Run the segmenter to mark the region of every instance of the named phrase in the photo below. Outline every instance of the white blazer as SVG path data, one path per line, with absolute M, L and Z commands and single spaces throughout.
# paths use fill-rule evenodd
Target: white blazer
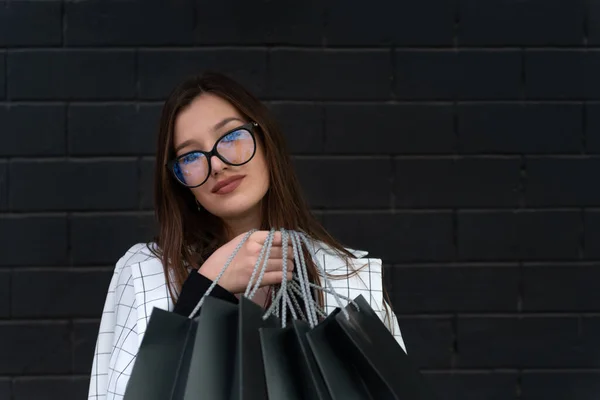
M 168 291 L 162 263 L 142 242 L 130 248 L 117 262 L 109 287 L 101 319 L 92 366 L 88 399 L 119 400 L 123 398 L 136 356 L 148 323 L 149 318 L 154 307 L 170 311 L 175 308 Z M 405 351 L 405 346 L 395 315 L 390 311 L 391 321 L 387 319 L 383 306 L 382 277 L 382 263 L 380 259 L 364 257 L 369 253 L 363 251 L 348 249 L 358 258 L 354 260 L 356 269 L 363 267 L 358 273 L 349 278 L 337 279 L 330 279 L 332 285 L 338 293 L 353 299 L 362 294 L 389 329 Z M 349 272 L 344 261 L 333 253 L 329 247 L 319 242 L 314 242 L 313 258 L 329 274 L 345 275 Z M 338 306 L 332 294 L 325 294 L 325 310 L 328 315 Z M 348 303 L 342 299 L 343 305 Z

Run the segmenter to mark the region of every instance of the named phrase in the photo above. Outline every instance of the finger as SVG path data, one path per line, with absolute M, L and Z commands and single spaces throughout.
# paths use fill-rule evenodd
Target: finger
M 259 286 L 261 287 L 264 286 L 280 284 L 282 280 L 283 275 L 281 271 L 275 271 L 266 273 L 265 274 Z M 292 278 L 292 274 L 293 273 L 289 272 L 286 275 L 286 280 L 291 280 Z
M 283 252 L 284 253 L 283 249 L 280 244 L 279 246 L 273 246 L 271 249 L 270 253 L 269 258 L 278 259 L 282 259 L 284 256 Z M 293 260 L 294 254 L 292 246 L 288 246 L 287 257 Z
M 260 244 L 260 245 L 264 245 L 268 236 L 269 232 L 270 231 L 266 231 L 262 230 L 264 231 L 258 231 L 253 233 L 250 237 L 252 240 Z M 282 239 L 281 232 L 279 231 L 275 231 L 273 236 L 272 245 L 273 246 L 277 246 L 281 247 L 282 243 Z M 289 239 L 288 242 L 289 244 Z
M 265 271 L 265 272 L 280 271 L 282 271 L 283 267 L 283 260 L 281 259 L 270 259 L 267 261 L 267 265 Z M 288 271 L 292 271 L 296 268 L 295 267 L 293 259 L 288 259 L 287 265 L 287 269 Z M 262 269 L 262 264 L 261 267 Z
M 263 230 L 259 231 L 257 231 L 252 234 L 251 234 L 249 239 L 257 243 L 262 245 L 265 243 L 269 233 L 269 231 Z

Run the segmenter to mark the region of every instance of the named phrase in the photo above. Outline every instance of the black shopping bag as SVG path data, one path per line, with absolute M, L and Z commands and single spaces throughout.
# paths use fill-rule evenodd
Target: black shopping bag
M 332 400 L 326 387 L 306 338 L 306 333 L 311 329 L 305 321 L 299 320 L 293 320 L 291 326 L 284 328 L 260 328 L 260 334 L 269 399 L 304 400 Z
M 168 400 L 181 399 L 187 381 L 189 365 L 193 350 L 197 321 L 155 307 L 151 314 L 144 337 L 140 346 L 124 396 L 124 400 Z
M 186 382 L 184 400 L 195 400 L 202 399 L 221 400 L 230 399 L 234 380 L 233 380 L 236 357 L 236 347 L 238 320 L 238 305 L 210 296 L 205 299 L 197 320 L 197 328 L 194 341 L 194 350 L 190 356 L 189 369 L 188 373 L 191 378 Z
M 335 318 L 341 311 L 338 307 L 320 323 L 305 335 L 330 395 L 333 400 L 381 400 L 377 398 L 372 397 L 362 377 L 353 364 L 347 362 L 344 352 L 351 345 Z
M 348 313 L 348 318 L 343 312 L 338 312 L 335 316 L 336 325 L 340 328 L 343 333 L 339 342 L 343 349 L 343 358 L 347 363 L 352 364 L 363 378 L 369 391 L 376 399 L 421 400 L 432 400 L 436 397 L 430 385 L 362 295 L 353 300 L 358 305 L 358 309 L 351 303 L 344 308 Z
M 263 362 L 260 344 L 259 331 L 260 327 L 277 326 L 279 322 L 275 316 L 263 319 L 264 310 L 246 297 L 241 297 L 238 305 L 208 296 L 202 307 L 198 322 L 193 353 L 189 365 L 189 379 L 186 384 L 184 400 L 208 399 L 213 400 L 225 399 L 244 400 L 263 400 L 267 399 Z
M 306 373 L 309 375 L 311 385 L 314 389 L 316 399 L 323 400 L 332 400 L 316 360 L 308 342 L 306 334 L 310 331 L 310 326 L 306 321 L 300 320 L 295 320 L 293 323 L 300 351 L 300 356 L 305 362 Z
M 247 297 L 241 296 L 238 308 L 238 319 L 236 361 L 234 373 L 233 394 L 232 399 L 239 400 L 264 400 L 268 398 L 267 395 L 264 367 L 259 330 L 265 327 L 274 327 L 280 324 L 279 319 L 271 314 L 265 321 L 263 317 L 265 310 Z

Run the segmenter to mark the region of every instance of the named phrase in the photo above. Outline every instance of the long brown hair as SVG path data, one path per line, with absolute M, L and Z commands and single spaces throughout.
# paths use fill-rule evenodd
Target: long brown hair
M 223 222 L 203 208 L 199 210 L 192 192 L 177 182 L 165 166 L 174 155 L 173 136 L 175 121 L 180 112 L 199 96 L 205 93 L 216 95 L 231 103 L 245 118 L 258 124 L 256 135 L 263 148 L 270 176 L 270 186 L 261 204 L 263 220 L 260 229 L 280 228 L 302 230 L 312 239 L 323 242 L 344 258 L 353 256 L 328 233 L 311 212 L 301 190 L 282 132 L 266 107 L 241 85 L 227 76 L 214 72 L 188 77 L 170 93 L 163 107 L 160 122 L 156 160 L 155 183 L 155 210 L 160 230 L 155 240 L 157 247 L 155 254 L 161 258 L 169 284 L 170 295 L 175 299 L 189 273 L 187 267 L 197 268 L 218 248 L 228 241 Z M 310 255 L 303 246 L 310 281 L 319 284 L 319 275 Z M 318 302 L 323 305 L 322 293 L 318 294 Z

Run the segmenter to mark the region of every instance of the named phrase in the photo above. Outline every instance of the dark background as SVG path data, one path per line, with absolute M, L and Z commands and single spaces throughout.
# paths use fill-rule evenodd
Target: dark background
M 214 67 L 241 80 L 273 109 L 286 130 L 300 176 L 315 211 L 345 245 L 366 250 L 386 263 L 386 279 L 410 355 L 418 362 L 445 399 L 597 400 L 600 396 L 600 246 L 600 156 L 600 0 L 421 0 L 183 1 L 31 1 L 0 1 L 0 400 L 85 399 L 100 314 L 114 263 L 133 244 L 150 239 L 154 140 L 161 103 L 172 86 L 187 74 Z

